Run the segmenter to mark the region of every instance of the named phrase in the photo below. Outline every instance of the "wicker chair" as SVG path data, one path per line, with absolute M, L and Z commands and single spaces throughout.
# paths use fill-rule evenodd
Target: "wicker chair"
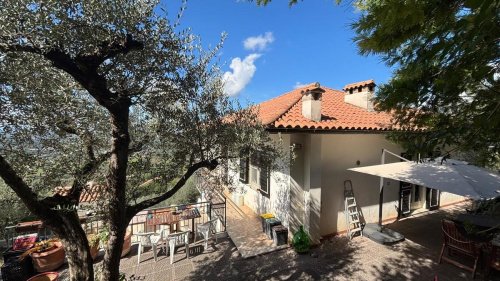
M 443 218 L 442 223 L 442 229 L 444 241 L 440 254 L 438 264 L 443 260 L 463 269 L 467 270 L 472 272 L 472 278 L 474 279 L 477 267 L 481 252 L 480 247 L 477 243 L 464 237 L 459 231 L 455 223 L 455 222 Z M 448 249 L 448 254 L 451 251 L 455 251 L 474 259 L 474 263 L 473 267 L 464 264 L 445 255 L 444 254 L 445 249 Z

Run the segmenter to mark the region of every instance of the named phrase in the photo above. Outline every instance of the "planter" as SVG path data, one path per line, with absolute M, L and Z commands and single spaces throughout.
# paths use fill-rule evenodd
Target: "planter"
M 131 239 L 132 235 L 130 231 L 128 230 L 127 230 L 124 238 L 124 242 L 122 250 L 121 257 L 123 257 L 127 255 L 130 251 L 131 247 Z
M 90 254 L 92 258 L 92 259 L 94 262 L 99 252 L 99 245 L 95 245 L 97 246 L 90 247 Z
M 28 279 L 27 281 L 57 281 L 59 276 L 60 275 L 56 272 L 46 272 L 34 276 Z
M 34 267 L 37 272 L 43 272 L 52 271 L 60 267 L 64 262 L 65 256 L 65 252 L 61 242 L 58 241 L 53 243 L 55 247 L 47 251 L 39 253 L 31 253 L 32 258 Z

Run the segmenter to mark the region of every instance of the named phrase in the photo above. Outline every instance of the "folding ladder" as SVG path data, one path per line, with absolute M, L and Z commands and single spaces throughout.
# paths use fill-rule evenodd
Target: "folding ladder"
M 344 208 L 345 218 L 347 225 L 347 235 L 350 240 L 358 233 L 363 236 L 362 232 L 362 228 L 360 220 L 360 215 L 357 206 L 356 199 L 355 199 L 351 180 L 344 180 Z

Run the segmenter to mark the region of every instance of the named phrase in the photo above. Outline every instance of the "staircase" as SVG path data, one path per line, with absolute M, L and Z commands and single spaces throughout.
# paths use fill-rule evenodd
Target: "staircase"
M 362 230 L 362 226 L 360 220 L 360 216 L 357 205 L 352 186 L 351 180 L 345 180 L 344 183 L 344 208 L 345 218 L 347 225 L 347 235 L 350 240 L 357 234 L 363 236 Z

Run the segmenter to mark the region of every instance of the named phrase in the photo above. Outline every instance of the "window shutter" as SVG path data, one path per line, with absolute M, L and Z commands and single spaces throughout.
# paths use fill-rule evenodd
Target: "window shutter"
M 260 189 L 264 192 L 268 194 L 269 192 L 269 168 L 267 167 L 262 167 L 260 171 Z
M 240 158 L 239 173 L 239 178 L 240 182 L 244 183 L 248 183 L 248 177 L 249 163 L 248 158 Z

